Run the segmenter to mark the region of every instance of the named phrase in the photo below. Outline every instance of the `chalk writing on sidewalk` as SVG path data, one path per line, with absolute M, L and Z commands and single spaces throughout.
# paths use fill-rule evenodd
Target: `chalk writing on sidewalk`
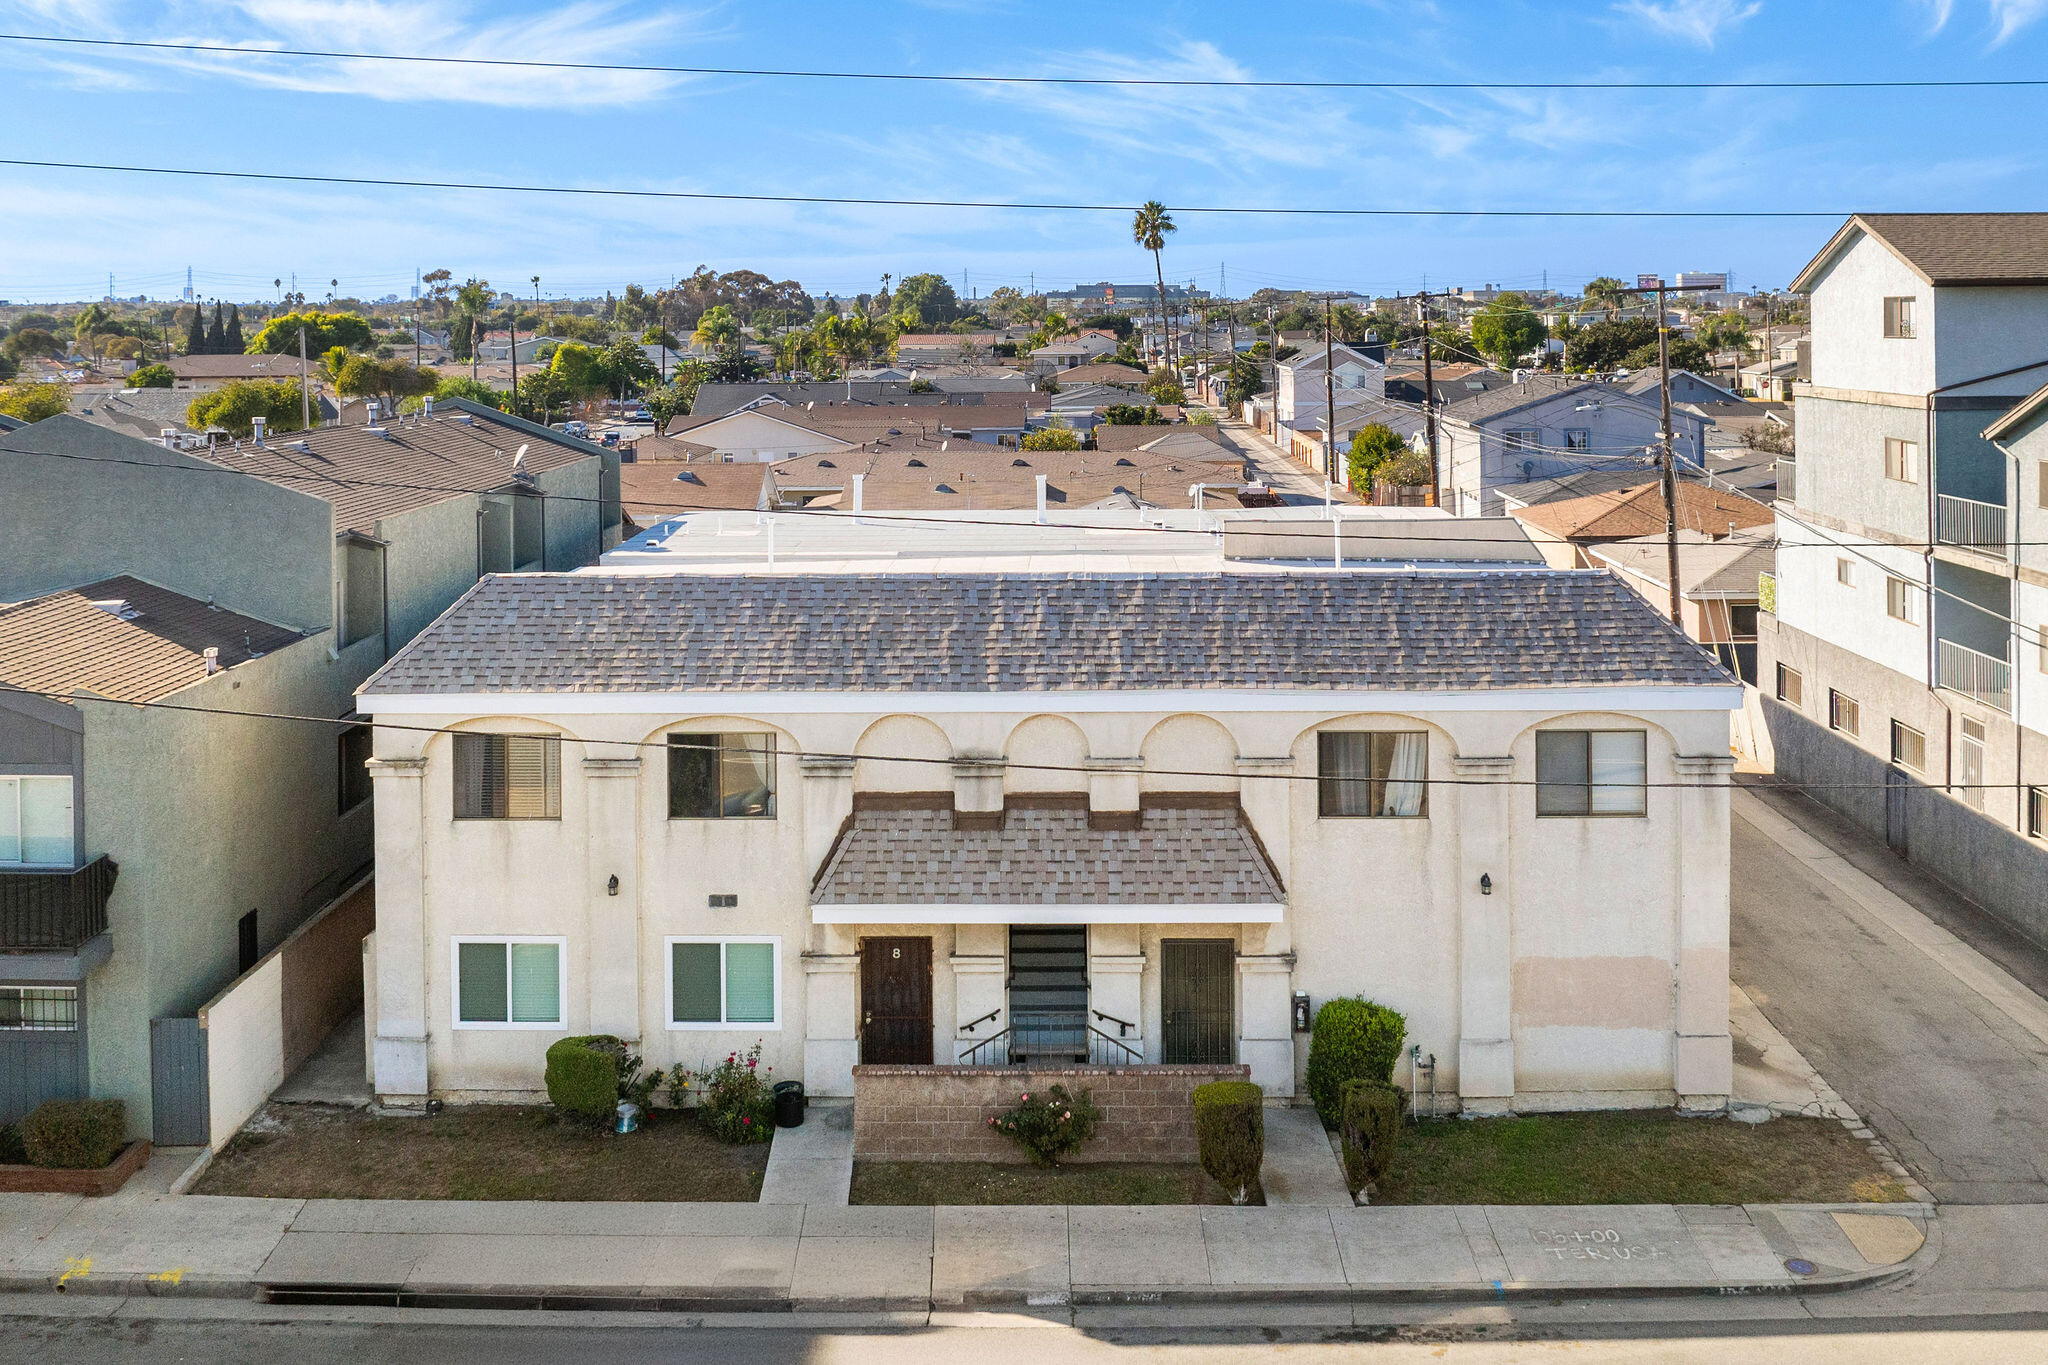
M 1618 1262 L 1652 1260 L 1666 1256 L 1670 1253 L 1661 1246 L 1629 1244 L 1617 1228 L 1584 1228 L 1580 1229 L 1532 1229 L 1532 1241 L 1555 1260 L 1609 1261 Z

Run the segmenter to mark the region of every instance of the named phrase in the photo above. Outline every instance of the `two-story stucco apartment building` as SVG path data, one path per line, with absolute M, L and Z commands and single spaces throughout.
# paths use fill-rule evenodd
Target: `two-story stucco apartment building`
M 195 450 L 172 449 L 64 415 L 9 433 L 0 459 L 0 1120 L 15 1121 L 43 1099 L 87 1094 L 123 1100 L 133 1133 L 167 1142 L 205 1141 L 204 1114 L 184 1104 L 157 1109 L 151 1059 L 171 1020 L 196 1026 L 198 1008 L 368 872 L 373 847 L 368 728 L 354 713 L 353 690 L 486 572 L 521 567 L 564 569 L 591 563 L 619 537 L 617 454 L 483 408 L 457 407 L 381 425 L 330 427 Z
M 705 1064 L 760 1041 L 776 1076 L 845 1096 L 858 1062 L 1243 1062 L 1273 1096 L 1295 1093 L 1308 1050 L 1291 1007 L 1358 992 L 1406 1012 L 1410 1037 L 1469 1111 L 1724 1102 L 1731 1082 L 1728 1022 L 1729 722 L 1738 684 L 1610 574 L 1539 567 L 1126 573 L 837 571 L 784 565 L 761 573 L 598 570 L 489 577 L 391 661 L 358 695 L 376 721 L 378 923 L 370 1000 L 375 1090 L 385 1103 L 532 1096 L 555 1038 L 598 1031 L 633 1039 L 651 1065 Z
M 2033 791 L 2048 782 L 2048 657 L 2040 649 L 2048 566 L 2042 545 L 2039 437 L 2016 405 L 2048 381 L 2048 214 L 1859 215 L 1846 222 L 1791 285 L 1811 297 L 1811 382 L 1797 389 L 1797 460 L 1780 466 L 1775 606 L 1760 621 L 1759 674 L 1779 774 L 1816 785 L 1812 793 L 2038 941 L 2048 941 L 2048 846 L 2033 825 Z

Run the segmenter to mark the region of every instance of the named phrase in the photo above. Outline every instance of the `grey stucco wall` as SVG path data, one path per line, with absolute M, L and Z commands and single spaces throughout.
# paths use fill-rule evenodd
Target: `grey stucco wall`
M 271 621 L 303 629 L 323 627 L 330 614 L 331 512 L 326 502 L 65 415 L 10 434 L 8 447 L 53 452 L 58 458 L 0 454 L 0 508 L 6 509 L 6 533 L 0 536 L 0 600 L 15 601 L 125 573 Z
M 1925 541 L 1928 529 L 1928 464 L 1926 416 L 1920 407 L 1900 407 L 1802 395 L 1795 398 L 1798 451 L 1797 506 L 1904 539 Z M 1919 472 L 1913 483 L 1889 478 L 1885 474 L 1887 438 L 1909 441 L 1919 449 Z

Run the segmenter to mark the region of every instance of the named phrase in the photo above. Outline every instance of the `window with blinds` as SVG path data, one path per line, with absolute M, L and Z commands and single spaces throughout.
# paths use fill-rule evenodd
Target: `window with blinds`
M 1646 731 L 1540 731 L 1536 737 L 1537 815 L 1542 816 L 1644 816 L 1647 812 Z
M 563 940 L 531 938 L 458 939 L 454 944 L 455 1014 L 457 1027 L 562 1027 Z
M 560 819 L 560 742 L 556 737 L 465 733 L 454 736 L 455 819 Z
M 705 938 L 668 939 L 669 959 L 670 1027 L 676 1029 L 779 1028 L 779 939 L 772 937 Z
M 674 733 L 668 735 L 669 818 L 679 819 L 773 818 L 775 814 L 775 735 L 766 734 Z

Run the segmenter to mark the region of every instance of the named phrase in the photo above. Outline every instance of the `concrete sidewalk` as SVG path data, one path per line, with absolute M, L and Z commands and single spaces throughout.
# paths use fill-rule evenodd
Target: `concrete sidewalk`
M 1692 1207 L 853 1207 L 807 1204 L 530 1203 L 278 1200 L 168 1195 L 166 1180 L 101 1200 L 35 1195 L 0 1196 L 0 1289 L 133 1296 L 214 1296 L 304 1303 L 746 1311 L 913 1312 L 955 1307 L 1356 1302 L 1379 1298 L 1487 1303 L 1519 1298 L 1692 1294 L 1801 1294 L 1884 1283 L 1924 1260 L 1935 1212 L 1923 1205 Z

